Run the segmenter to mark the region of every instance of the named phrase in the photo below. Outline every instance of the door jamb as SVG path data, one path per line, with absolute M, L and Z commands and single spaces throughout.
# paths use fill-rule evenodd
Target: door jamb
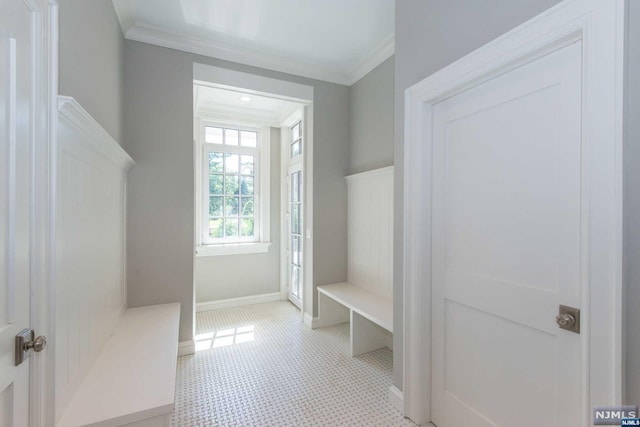
M 582 237 L 601 242 L 597 248 L 591 247 L 588 240 L 583 240 L 581 282 L 583 325 L 585 335 L 582 346 L 582 417 L 584 425 L 590 424 L 591 408 L 595 405 L 615 405 L 623 402 L 622 283 L 622 183 L 624 39 L 624 0 L 566 0 L 536 17 L 409 88 L 405 91 L 404 210 L 403 356 L 404 368 L 403 376 L 404 414 L 420 425 L 431 420 L 430 384 L 431 352 L 431 210 L 431 170 L 427 165 L 431 164 L 431 118 L 434 105 L 444 100 L 573 42 L 581 41 L 583 45 L 583 149 L 585 153 L 582 164 L 588 167 L 582 176 L 587 197 L 582 203 L 588 219 L 582 227 Z M 408 185 L 418 182 L 422 185 Z
M 33 164 L 35 169 L 32 173 L 32 204 L 33 208 L 31 244 L 31 276 L 30 325 L 37 335 L 46 335 L 49 344 L 46 350 L 36 356 L 30 358 L 29 413 L 31 427 L 52 425 L 55 421 L 55 244 L 57 151 L 58 93 L 58 57 L 59 11 L 57 0 L 31 0 L 26 2 L 32 10 L 37 10 L 37 24 L 42 37 L 36 42 L 36 51 L 34 57 L 42 69 L 43 79 L 35 84 L 41 85 L 37 92 L 41 96 L 36 103 L 33 154 Z

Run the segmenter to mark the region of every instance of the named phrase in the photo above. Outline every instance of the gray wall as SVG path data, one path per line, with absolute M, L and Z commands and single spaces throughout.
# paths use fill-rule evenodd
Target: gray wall
M 60 39 L 59 50 L 59 91 L 61 95 L 72 96 L 97 120 L 118 143 L 122 144 L 122 93 L 123 71 L 123 50 L 124 40 L 112 1 L 59 0 Z
M 625 149 L 626 189 L 625 198 L 626 236 L 626 314 L 627 318 L 626 329 L 626 366 L 627 396 L 626 400 L 628 404 L 640 404 L 640 309 L 640 240 L 640 174 L 638 163 L 640 156 L 640 98 L 640 34 L 640 2 L 634 0 L 629 2 L 628 25 L 628 63 L 626 88 L 627 104 L 626 119 L 627 129 Z
M 395 167 L 394 258 L 394 363 L 393 384 L 402 389 L 402 290 L 403 228 L 402 192 L 403 186 L 404 90 L 449 64 L 559 2 L 559 0 L 486 0 L 480 1 L 458 0 L 397 0 L 395 11 L 395 101 L 394 163 Z
M 191 339 L 193 327 L 194 277 L 194 205 L 192 94 L 192 63 L 197 62 L 313 86 L 314 94 L 314 284 L 346 281 L 346 187 L 343 177 L 348 170 L 349 102 L 348 87 L 265 70 L 132 41 L 125 41 L 124 56 L 124 146 L 138 164 L 130 173 L 128 205 L 128 295 L 130 307 L 176 301 L 182 303 L 180 341 Z
M 280 129 L 271 127 L 270 196 L 270 226 L 271 244 L 268 253 L 204 257 L 195 257 L 195 270 L 196 302 L 205 302 L 240 297 L 280 292 L 280 195 L 281 191 L 280 180 L 280 145 Z
M 394 57 L 392 56 L 350 87 L 350 134 L 349 157 L 349 174 L 357 173 L 388 166 L 393 165 L 394 85 Z

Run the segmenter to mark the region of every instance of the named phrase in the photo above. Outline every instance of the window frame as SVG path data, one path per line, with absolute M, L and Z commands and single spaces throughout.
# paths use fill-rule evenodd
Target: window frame
M 198 134 L 198 155 L 196 172 L 200 177 L 196 180 L 199 184 L 196 189 L 200 203 L 199 216 L 196 220 L 197 256 L 208 256 L 267 252 L 270 245 L 269 225 L 270 191 L 270 128 L 257 126 L 236 121 L 222 121 L 199 118 L 197 122 Z M 254 155 L 254 237 L 220 238 L 209 238 L 209 232 L 209 152 Z M 214 127 L 244 131 L 257 132 L 256 147 L 237 146 L 233 145 L 210 143 L 206 142 L 205 136 L 207 127 Z

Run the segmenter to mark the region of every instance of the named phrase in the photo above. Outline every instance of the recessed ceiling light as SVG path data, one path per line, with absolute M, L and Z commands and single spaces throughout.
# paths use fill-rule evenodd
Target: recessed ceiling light
M 248 96 L 241 96 L 239 99 L 243 102 L 248 102 L 252 99 Z

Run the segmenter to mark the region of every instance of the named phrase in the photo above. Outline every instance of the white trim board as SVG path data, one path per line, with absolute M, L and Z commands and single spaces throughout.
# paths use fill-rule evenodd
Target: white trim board
M 220 309 L 255 304 L 277 301 L 281 300 L 281 292 L 270 293 L 257 295 L 233 298 L 213 301 L 196 303 L 196 312 L 200 312 Z
M 210 86 L 225 89 L 240 90 L 248 94 L 252 93 L 264 96 L 268 96 L 295 102 L 308 103 L 313 100 L 313 96 L 314 88 L 311 86 L 257 75 L 199 63 L 193 63 L 193 75 L 194 83 L 206 86 Z
M 405 415 L 420 425 L 429 422 L 431 414 L 430 382 L 431 350 L 431 298 L 431 168 L 424 166 L 431 164 L 432 135 L 430 125 L 435 104 L 575 41 L 583 42 L 583 103 L 583 144 L 587 153 L 585 162 L 585 209 L 588 219 L 583 226 L 586 246 L 583 262 L 581 307 L 583 318 L 582 379 L 584 390 L 581 397 L 583 425 L 590 424 L 593 405 L 619 405 L 622 400 L 622 186 L 624 39 L 625 0 L 566 0 L 406 90 L 405 95 L 405 159 L 404 182 L 422 184 L 404 186 L 404 341 L 404 361 L 403 386 Z
M 72 97 L 59 95 L 57 98 L 59 113 L 59 120 L 63 123 L 80 131 L 87 135 L 86 143 L 91 144 L 91 148 L 95 150 L 111 161 L 117 166 L 127 172 L 135 163 L 134 161 L 118 142 L 114 140 L 100 124 Z
M 196 353 L 195 352 L 195 342 L 192 338 L 192 340 L 182 341 L 178 343 L 178 351 L 177 355 L 180 356 L 188 355 Z
M 393 407 L 397 409 L 398 411 L 404 415 L 404 411 L 403 392 L 394 385 L 389 386 L 389 400 Z
M 320 326 L 319 325 L 318 317 L 314 317 L 310 314 L 305 312 L 303 316 L 303 322 L 305 325 L 311 329 L 315 329 Z

